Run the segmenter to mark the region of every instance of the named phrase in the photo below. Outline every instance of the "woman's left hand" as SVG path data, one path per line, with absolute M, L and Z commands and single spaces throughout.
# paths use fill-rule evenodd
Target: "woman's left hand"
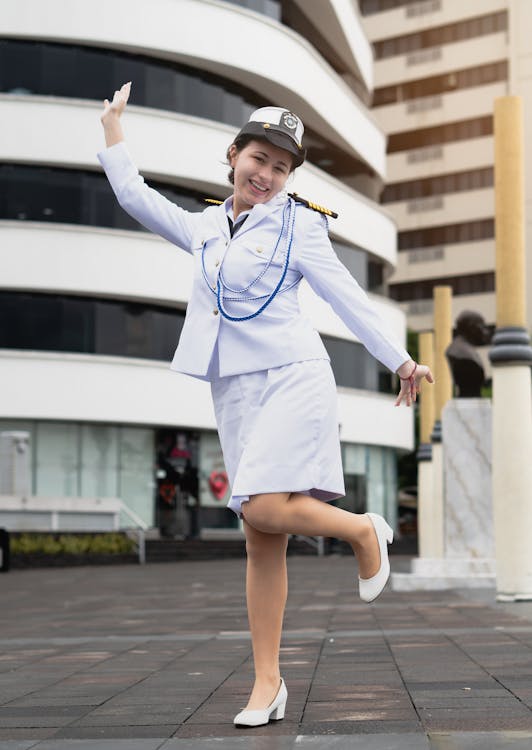
M 421 382 L 424 378 L 430 383 L 434 383 L 434 379 L 431 371 L 428 366 L 411 361 L 401 366 L 397 372 L 400 378 L 401 387 L 396 401 L 394 406 L 399 406 L 404 399 L 407 406 L 411 406 L 417 399 L 417 395 L 420 391 L 420 386 Z M 412 374 L 405 377 L 407 372 Z

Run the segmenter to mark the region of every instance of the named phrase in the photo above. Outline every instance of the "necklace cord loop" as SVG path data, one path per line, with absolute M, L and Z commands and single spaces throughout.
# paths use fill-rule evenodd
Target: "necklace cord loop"
M 286 275 L 290 258 L 290 252 L 292 244 L 295 219 L 295 201 L 290 197 L 283 211 L 283 219 L 281 229 L 272 253 L 265 267 L 258 276 L 242 289 L 234 289 L 226 283 L 222 272 L 222 268 L 225 257 L 222 261 L 217 279 L 216 292 L 212 287 L 208 279 L 205 267 L 205 242 L 202 247 L 202 271 L 204 279 L 211 293 L 216 294 L 218 311 L 228 320 L 238 322 L 248 320 L 258 316 L 272 302 L 276 295 L 287 291 L 299 283 L 300 279 L 298 279 L 283 289 L 281 287 Z M 280 280 L 271 293 L 253 297 L 230 297 L 222 293 L 222 288 L 235 294 L 243 294 L 262 278 L 271 265 L 284 234 L 286 235 L 286 249 L 285 260 Z M 224 301 L 235 301 L 239 302 L 259 300 L 260 299 L 267 299 L 256 312 L 246 316 L 230 316 L 224 308 Z M 285 233 L 285 225 L 287 229 Z

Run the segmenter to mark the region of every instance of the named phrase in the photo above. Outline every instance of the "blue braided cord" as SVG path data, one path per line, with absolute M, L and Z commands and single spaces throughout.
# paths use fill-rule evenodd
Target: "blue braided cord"
M 269 268 L 277 251 L 280 242 L 284 232 L 287 211 L 286 210 L 289 206 L 288 202 L 283 210 L 283 217 L 281 230 L 276 243 L 267 264 L 260 274 L 245 287 L 242 289 L 235 289 L 231 287 L 226 283 L 222 272 L 225 255 L 220 267 L 219 274 L 218 274 L 225 289 L 236 294 L 241 294 L 245 292 L 249 289 L 262 278 Z
M 242 302 L 253 301 L 257 300 L 264 299 L 270 295 L 266 294 L 258 296 L 250 297 L 231 297 L 226 295 L 222 295 L 222 299 L 225 301 L 236 302 Z M 288 291 L 299 283 L 303 277 L 301 273 L 298 278 L 293 282 L 286 287 L 279 290 L 278 294 Z M 216 295 L 216 292 L 211 288 L 212 293 Z
M 218 276 L 222 281 L 224 288 L 234 293 L 243 293 L 263 277 L 270 266 L 272 262 L 285 228 L 287 208 L 291 208 L 288 202 L 283 210 L 283 218 L 281 230 L 278 237 L 272 254 L 266 266 L 263 270 L 248 286 L 241 290 L 234 289 L 226 284 L 222 276 L 222 268 L 221 266 Z M 205 267 L 205 243 L 203 243 L 201 256 L 202 268 L 202 273 L 205 281 L 210 291 L 214 294 L 217 292 L 212 288 L 207 275 Z M 263 299 L 269 295 L 264 295 L 256 297 L 244 298 L 245 299 L 228 297 L 225 294 L 222 298 L 233 301 L 251 301 L 255 299 Z M 223 267 L 223 259 L 222 264 Z
M 258 296 L 244 297 L 236 297 L 225 295 L 222 295 L 223 300 L 233 302 L 244 302 L 264 299 L 270 295 L 266 294 Z M 202 270 L 204 279 L 210 291 L 213 295 L 217 296 L 217 292 L 211 286 L 206 273 L 204 262 L 204 255 L 202 252 Z M 278 294 L 288 291 L 299 283 L 303 276 L 300 274 L 299 278 L 284 288 L 279 290 Z
M 293 230 L 295 219 L 295 202 L 290 197 L 289 201 L 290 209 L 289 226 L 287 240 L 289 239 L 284 267 L 281 277 L 277 285 L 264 304 L 255 312 L 247 316 L 238 317 L 227 314 L 223 308 L 221 293 L 221 285 L 219 277 L 217 283 L 217 300 L 218 308 L 224 318 L 237 322 L 248 320 L 257 317 L 273 300 L 277 294 L 283 282 L 287 272 L 290 256 L 290 252 L 293 239 Z

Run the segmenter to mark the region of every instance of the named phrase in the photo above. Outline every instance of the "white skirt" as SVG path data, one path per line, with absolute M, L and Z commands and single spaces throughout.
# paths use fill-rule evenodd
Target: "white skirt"
M 341 457 L 336 385 L 329 360 L 323 359 L 312 359 L 269 369 L 231 376 L 212 378 L 211 388 L 220 441 L 232 494 L 227 505 L 242 519 L 241 507 L 253 494 L 280 492 L 303 492 L 326 502 L 345 495 L 345 490 Z

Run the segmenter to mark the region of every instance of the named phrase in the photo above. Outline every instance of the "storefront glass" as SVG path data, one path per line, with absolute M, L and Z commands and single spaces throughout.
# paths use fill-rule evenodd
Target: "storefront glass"
M 118 497 L 150 526 L 159 528 L 162 536 L 176 538 L 196 538 L 204 528 L 238 528 L 242 524 L 233 512 L 226 507 L 230 497 L 230 489 L 217 433 L 213 431 L 193 431 L 180 428 L 150 428 L 84 423 L 0 420 L 0 431 L 20 430 L 29 432 L 32 470 L 31 485 L 33 495 L 52 497 Z M 342 450 L 346 495 L 333 502 L 337 506 L 356 513 L 372 512 L 381 513 L 395 526 L 397 511 L 396 453 L 393 448 L 342 443 Z M 131 525 L 129 519 L 123 517 L 123 525 Z

